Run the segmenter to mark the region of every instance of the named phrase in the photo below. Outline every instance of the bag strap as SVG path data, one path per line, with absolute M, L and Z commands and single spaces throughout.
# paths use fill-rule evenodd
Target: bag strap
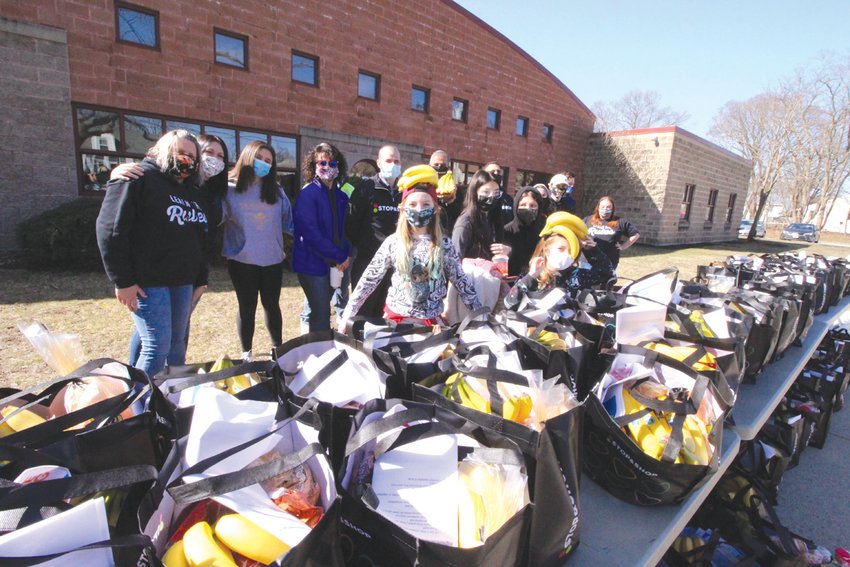
M 347 457 L 370 442 L 377 439 L 381 435 L 395 429 L 417 421 L 431 421 L 434 417 L 432 413 L 422 408 L 417 407 L 404 410 L 387 417 L 371 422 L 361 427 L 351 435 L 346 444 L 345 456 Z
M 173 394 L 192 387 L 211 382 L 225 379 L 244 374 L 261 372 L 266 373 L 270 373 L 276 362 L 269 360 L 255 361 L 239 364 L 219 371 L 206 373 L 190 372 L 170 374 L 158 374 L 154 380 L 155 385 L 160 386 L 171 380 L 181 380 L 178 384 L 170 385 L 166 388 L 167 394 Z
M 172 484 L 166 489 L 177 504 L 189 504 L 218 495 L 229 493 L 275 477 L 296 467 L 303 464 L 312 457 L 325 454 L 324 448 L 318 443 L 310 443 L 299 450 L 284 456 L 280 456 L 260 465 L 183 484 Z M 187 475 L 188 470 L 182 475 L 181 479 Z
M 456 335 L 460 336 L 472 322 L 480 317 L 491 314 L 491 309 L 485 306 L 475 310 L 471 311 L 461 322 L 458 326 L 455 332 Z
M 293 392 L 297 395 L 303 397 L 308 397 L 334 373 L 342 367 L 349 359 L 349 355 L 348 351 L 343 349 L 311 378 L 308 381 L 298 392 Z
M 153 544 L 149 536 L 142 534 L 133 534 L 129 535 L 117 537 L 81 546 L 67 551 L 44 555 L 21 556 L 9 557 L 0 556 L 0 563 L 6 567 L 28 567 L 45 563 L 51 560 L 64 557 L 72 553 L 89 550 L 104 549 L 131 549 L 135 548 L 146 549 L 153 549 Z

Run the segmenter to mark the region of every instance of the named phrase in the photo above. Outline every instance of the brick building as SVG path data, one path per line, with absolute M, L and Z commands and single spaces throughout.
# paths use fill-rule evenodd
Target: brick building
M 587 107 L 559 80 L 513 43 L 451 0 L 384 2 L 257 1 L 120 0 L 0 0 L 0 115 L 5 126 L 0 139 L 0 250 L 14 247 L 13 228 L 22 219 L 71 199 L 100 195 L 109 170 L 120 162 L 140 159 L 162 132 L 175 127 L 218 134 L 227 141 L 232 161 L 240 148 L 253 139 L 266 139 L 276 148 L 284 185 L 291 191 L 300 186 L 299 163 L 305 150 L 322 140 L 338 144 L 351 164 L 374 157 L 383 143 L 399 144 L 404 167 L 421 161 L 435 149 L 448 150 L 460 181 L 487 161 L 496 160 L 506 168 L 508 189 L 568 168 L 581 171 L 594 117 Z M 25 187 L 27 199 L 18 197 Z
M 679 127 L 665 127 L 594 134 L 590 137 L 584 169 L 583 199 L 580 210 L 585 214 L 591 213 L 599 196 L 609 195 L 614 199 L 617 213 L 633 222 L 639 228 L 642 243 L 656 245 L 674 245 L 735 240 L 742 214 L 752 167 L 751 162 Z

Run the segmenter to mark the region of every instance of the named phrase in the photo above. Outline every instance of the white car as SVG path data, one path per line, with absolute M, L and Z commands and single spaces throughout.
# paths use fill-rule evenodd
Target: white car
M 748 236 L 753 223 L 753 220 L 742 220 L 739 227 L 738 236 L 746 238 Z M 766 233 L 764 222 L 758 221 L 755 233 L 755 237 L 759 238 L 763 238 Z

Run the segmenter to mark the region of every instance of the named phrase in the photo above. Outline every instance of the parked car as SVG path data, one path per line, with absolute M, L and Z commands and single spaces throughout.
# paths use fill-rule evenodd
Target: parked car
M 753 220 L 742 220 L 739 227 L 738 236 L 746 238 L 748 236 L 753 223 Z M 758 221 L 756 228 L 755 237 L 760 238 L 765 237 L 766 231 L 764 223 L 762 221 Z
M 820 233 L 816 226 L 812 224 L 802 223 L 792 223 L 783 229 L 780 236 L 781 240 L 801 240 L 809 242 L 816 243 L 819 241 Z

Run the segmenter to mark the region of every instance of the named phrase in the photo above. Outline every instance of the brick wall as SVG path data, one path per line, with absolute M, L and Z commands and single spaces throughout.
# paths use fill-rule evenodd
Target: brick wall
M 585 173 L 585 188 L 581 212 L 590 215 L 598 198 L 607 194 L 614 199 L 618 214 L 632 221 L 639 228 L 643 244 L 672 245 L 734 240 L 743 210 L 751 168 L 750 162 L 680 128 L 667 127 L 624 132 L 614 132 L 607 136 L 594 135 L 589 139 Z M 686 184 L 696 185 L 688 222 L 679 219 Z M 713 223 L 705 222 L 710 190 L 718 190 Z M 730 224 L 725 222 L 729 197 L 733 193 L 738 194 Z
M 550 172 L 571 168 L 581 171 L 587 137 L 592 130 L 593 116 L 578 99 L 545 70 L 485 24 L 449 0 L 405 0 L 389 4 L 375 0 L 343 2 L 243 0 L 239 2 L 195 2 L 188 0 L 135 0 L 133 4 L 159 11 L 160 50 L 153 50 L 116 41 L 114 2 L 110 0 L 35 0 L 26 3 L 0 0 L 0 10 L 9 17 L 67 29 L 72 101 L 295 134 L 303 127 L 422 147 L 426 153 L 442 147 L 455 159 L 480 163 L 494 159 L 514 171 L 521 169 Z M 213 64 L 213 27 L 248 36 L 249 71 Z M 320 88 L 290 81 L 292 48 L 320 57 Z M 357 97 L 357 74 L 360 69 L 381 75 L 381 100 L 377 102 Z M 409 109 L 412 84 L 432 89 L 429 114 Z M 470 101 L 468 123 L 451 120 L 450 109 L 453 96 Z M 487 130 L 485 120 L 488 106 L 502 110 L 501 130 Z M 514 133 L 517 114 L 531 118 L 527 139 Z M 554 125 L 553 143 L 542 141 L 543 122 Z
M 70 102 L 70 86 L 68 66 L 68 48 L 64 30 L 13 21 L 0 17 L 0 134 L 0 253 L 16 248 L 14 230 L 20 221 L 77 196 L 76 169 L 74 160 Z

